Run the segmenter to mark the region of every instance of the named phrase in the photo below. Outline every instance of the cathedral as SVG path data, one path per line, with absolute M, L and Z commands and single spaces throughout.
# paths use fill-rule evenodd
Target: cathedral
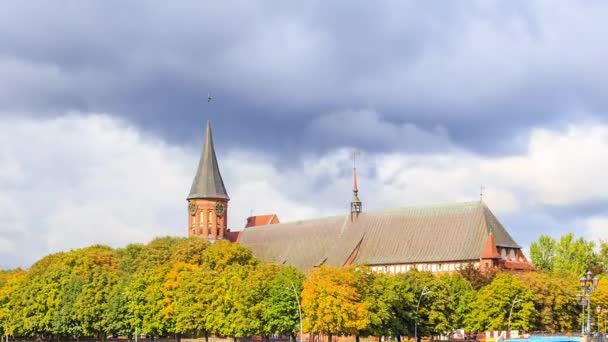
M 256 257 L 269 262 L 292 265 L 304 271 L 325 264 L 335 266 L 345 266 L 353 264 L 367 264 L 376 272 L 399 273 L 414 269 L 438 273 L 453 272 L 468 264 L 472 264 L 481 269 L 496 268 L 511 270 L 533 270 L 519 246 L 486 205 L 481 201 L 418 207 L 397 208 L 374 212 L 366 212 L 359 197 L 357 185 L 356 168 L 353 169 L 353 194 L 349 214 L 282 223 L 276 214 L 251 216 L 242 230 L 232 231 L 228 228 L 227 216 L 230 200 L 223 182 L 214 148 L 211 125 L 208 120 L 203 149 L 188 198 L 188 235 L 205 238 L 214 241 L 224 239 L 248 246 Z

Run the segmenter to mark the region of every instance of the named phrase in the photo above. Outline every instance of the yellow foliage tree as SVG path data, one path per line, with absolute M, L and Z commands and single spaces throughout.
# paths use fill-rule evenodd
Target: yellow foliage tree
M 331 342 L 331 335 L 353 335 L 368 327 L 370 321 L 368 306 L 362 300 L 362 296 L 358 290 L 356 274 L 354 268 L 339 268 L 327 266 L 322 266 L 310 273 L 308 279 L 304 282 L 302 296 L 302 308 L 306 317 L 304 321 L 304 330 L 311 332 L 320 332 L 329 336 Z

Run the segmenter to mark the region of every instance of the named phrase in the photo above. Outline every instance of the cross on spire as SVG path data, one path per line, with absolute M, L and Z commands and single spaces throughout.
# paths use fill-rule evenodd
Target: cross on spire
M 360 153 L 356 150 L 351 153 L 353 161 L 353 197 L 351 203 L 351 219 L 353 218 L 353 214 L 358 215 L 362 210 L 362 203 L 358 196 L 357 174 L 356 171 L 356 159 Z
M 353 166 L 354 184 L 353 190 L 356 192 L 358 192 L 357 180 L 356 167 L 356 160 L 357 158 L 360 154 L 360 152 L 356 150 L 352 151 L 351 155 L 353 162 Z

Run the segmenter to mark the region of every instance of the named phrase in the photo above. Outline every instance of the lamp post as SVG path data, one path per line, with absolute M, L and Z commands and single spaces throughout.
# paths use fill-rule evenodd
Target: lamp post
M 508 324 L 508 328 L 507 332 L 509 335 L 510 336 L 511 321 L 511 317 L 514 305 L 517 303 L 521 302 L 522 300 L 518 298 L 518 296 L 517 294 L 512 302 L 512 303 L 509 314 Z
M 577 297 L 577 301 L 579 305 L 580 306 L 581 306 L 582 313 L 581 318 L 581 335 L 584 335 L 585 333 L 585 314 L 586 298 L 582 295 L 584 294 L 579 293 L 576 297 Z
M 295 296 L 296 301 L 298 306 L 299 317 L 300 323 L 300 341 L 303 341 L 303 332 L 302 315 L 301 306 L 298 294 L 297 293 L 295 286 L 293 282 L 291 282 L 291 288 L 286 288 L 292 290 Z
M 580 284 L 581 288 L 581 293 L 577 295 L 577 299 L 579 303 L 582 307 L 582 312 L 583 320 L 584 322 L 585 306 L 587 309 L 587 325 L 585 330 L 583 321 L 582 328 L 582 333 L 583 335 L 591 333 L 590 297 L 591 293 L 594 292 L 597 287 L 599 279 L 589 270 L 586 274 L 579 279 Z
M 418 312 L 419 307 L 423 296 L 424 296 L 433 292 L 429 290 L 428 291 L 425 285 L 420 295 L 416 310 L 415 325 L 415 342 L 418 342 L 417 328 Z
M 607 323 L 606 325 L 608 318 L 608 311 L 604 311 L 604 332 L 606 335 L 607 331 Z
M 599 335 L 600 331 L 600 325 L 601 319 L 600 315 L 602 311 L 602 307 L 598 305 L 596 308 L 597 316 L 598 314 L 597 325 L 597 332 Z

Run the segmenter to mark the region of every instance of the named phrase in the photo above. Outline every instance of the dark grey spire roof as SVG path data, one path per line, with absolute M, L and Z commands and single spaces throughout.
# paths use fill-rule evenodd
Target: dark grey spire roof
M 206 138 L 195 177 L 189 194 L 188 199 L 207 198 L 229 199 L 219 169 L 214 148 L 210 121 L 207 121 L 206 134 Z

